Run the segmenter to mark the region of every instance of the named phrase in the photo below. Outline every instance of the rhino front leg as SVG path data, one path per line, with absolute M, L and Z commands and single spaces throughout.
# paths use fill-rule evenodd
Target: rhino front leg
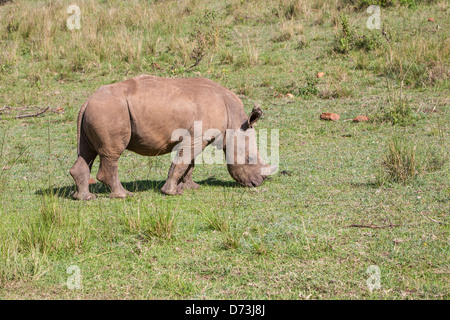
M 99 170 L 97 174 L 97 179 L 101 182 L 107 185 L 111 189 L 110 198 L 125 198 L 132 195 L 132 193 L 124 189 L 119 179 L 118 174 L 118 158 L 111 158 L 104 156 L 100 156 L 100 165 Z
M 181 186 L 180 183 L 181 180 L 189 168 L 190 164 L 176 164 L 172 162 L 171 166 L 169 170 L 168 177 L 164 185 L 161 189 L 162 193 L 169 195 L 181 195 L 183 192 L 182 184 Z
M 196 183 L 193 180 L 192 175 L 193 177 L 194 166 L 195 166 L 194 162 L 191 162 L 191 163 L 183 176 L 180 181 L 178 185 L 181 189 L 187 190 L 192 189 L 198 189 L 200 186 Z
M 172 164 L 169 170 L 168 178 L 161 190 L 164 194 L 171 195 L 179 195 L 183 194 L 183 190 L 194 189 L 198 189 L 199 185 L 193 181 L 192 177 L 194 168 L 194 160 L 189 164 L 178 164 L 172 163 Z
M 176 157 L 172 163 L 168 174 L 168 178 L 161 190 L 164 194 L 171 195 L 181 195 L 184 189 L 196 189 L 200 186 L 192 180 L 192 176 L 195 164 L 195 159 L 207 145 L 210 141 L 202 141 L 201 138 L 197 138 L 192 141 L 190 148 L 190 154 L 192 155 L 190 158 L 190 163 L 185 162 L 186 159 L 180 160 L 183 155 L 185 149 L 189 150 L 186 146 L 181 148 Z M 200 148 L 196 148 L 195 145 L 200 145 Z M 185 140 L 189 143 L 190 139 Z

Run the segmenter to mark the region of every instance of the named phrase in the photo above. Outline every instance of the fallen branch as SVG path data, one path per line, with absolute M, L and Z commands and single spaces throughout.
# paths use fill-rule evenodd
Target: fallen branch
M 394 224 L 388 225 L 384 225 L 380 226 L 374 225 L 362 225 L 352 224 L 345 227 L 351 227 L 366 228 L 379 229 L 384 228 L 388 228 L 397 227 L 401 225 L 392 225 Z
M 33 114 L 21 115 L 16 116 L 15 118 L 19 119 L 22 118 L 35 117 L 40 115 L 46 112 L 49 108 L 50 107 L 46 107 L 46 108 L 38 112 Z

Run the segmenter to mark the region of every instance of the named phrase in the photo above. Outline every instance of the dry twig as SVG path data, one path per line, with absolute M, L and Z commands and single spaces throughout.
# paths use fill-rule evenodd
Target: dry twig
M 433 222 L 438 223 L 436 224 L 446 225 L 446 223 L 438 221 L 429 217 L 425 216 L 423 213 L 419 212 L 422 216 L 428 219 Z
M 38 116 L 46 112 L 49 108 L 50 107 L 46 107 L 46 108 L 38 112 L 33 114 L 21 115 L 16 116 L 15 118 L 19 119 L 21 118 L 25 118 Z
M 362 225 L 352 224 L 345 227 L 350 227 L 367 228 L 377 229 L 386 228 L 397 227 L 401 225 L 392 225 L 394 224 L 388 225 L 384 225 L 380 226 L 374 225 Z

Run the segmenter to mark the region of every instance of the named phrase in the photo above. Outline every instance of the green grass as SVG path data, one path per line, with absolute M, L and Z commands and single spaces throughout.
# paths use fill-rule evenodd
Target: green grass
M 449 299 L 449 179 L 448 168 L 449 123 L 448 77 L 449 73 L 448 8 L 446 1 L 394 1 L 381 7 L 381 21 L 386 37 L 366 28 L 367 15 L 364 1 L 215 1 L 193 0 L 181 2 L 134 2 L 78 0 L 82 15 L 81 30 L 70 31 L 65 28 L 67 1 L 16 1 L 0 5 L 0 299 L 204 299 Z M 176 77 L 206 76 L 240 94 L 247 114 L 257 102 L 265 112 L 256 129 L 279 129 L 280 172 L 255 189 L 240 188 L 229 175 L 225 165 L 196 165 L 194 179 L 202 187 L 171 198 L 160 193 L 170 165 L 170 155 L 148 158 L 126 151 L 119 161 L 119 175 L 126 189 L 135 194 L 126 200 L 108 199 L 109 190 L 98 182 L 90 187 L 99 197 L 91 202 L 72 201 L 70 194 L 76 189 L 68 171 L 76 159 L 76 117 L 81 104 L 100 86 L 142 74 Z M 360 43 L 350 50 L 336 50 L 336 40 L 343 36 L 342 16 L 355 40 L 377 38 L 373 43 Z M 366 270 L 373 264 L 381 270 L 381 289 L 368 290 Z M 415 177 L 403 180 L 385 176 L 388 163 L 413 172 Z M 68 266 L 78 265 L 82 278 L 81 289 L 68 289 Z M 40 116 L 19 119 L 15 116 L 38 111 L 30 106 L 52 107 Z M 321 112 L 336 112 L 342 117 L 338 122 L 319 121 Z M 408 154 L 413 149 L 421 170 L 411 169 Z M 369 116 L 370 122 L 354 123 L 350 120 L 359 115 Z M 378 229 L 349 227 L 353 225 L 393 226 Z M 405 142 L 405 149 L 391 143 L 393 136 Z M 93 178 L 98 170 L 98 159 L 94 164 Z M 318 72 L 326 72 L 323 78 L 315 78 Z

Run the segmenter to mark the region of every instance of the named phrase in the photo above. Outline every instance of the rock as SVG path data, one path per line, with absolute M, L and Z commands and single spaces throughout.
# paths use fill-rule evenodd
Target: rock
M 429 18 L 428 19 L 429 22 L 434 22 L 435 20 L 435 19 L 431 17 Z
M 294 98 L 294 95 L 291 93 L 287 93 L 286 96 L 288 98 Z
M 316 75 L 317 78 L 320 78 L 324 76 L 326 74 L 323 72 L 318 72 Z
M 367 116 L 363 116 L 362 115 L 355 117 L 353 120 L 353 122 L 364 122 L 369 121 L 369 118 Z
M 323 113 L 320 115 L 320 119 L 325 120 L 327 120 L 336 121 L 340 119 L 340 115 L 339 115 L 335 113 Z

